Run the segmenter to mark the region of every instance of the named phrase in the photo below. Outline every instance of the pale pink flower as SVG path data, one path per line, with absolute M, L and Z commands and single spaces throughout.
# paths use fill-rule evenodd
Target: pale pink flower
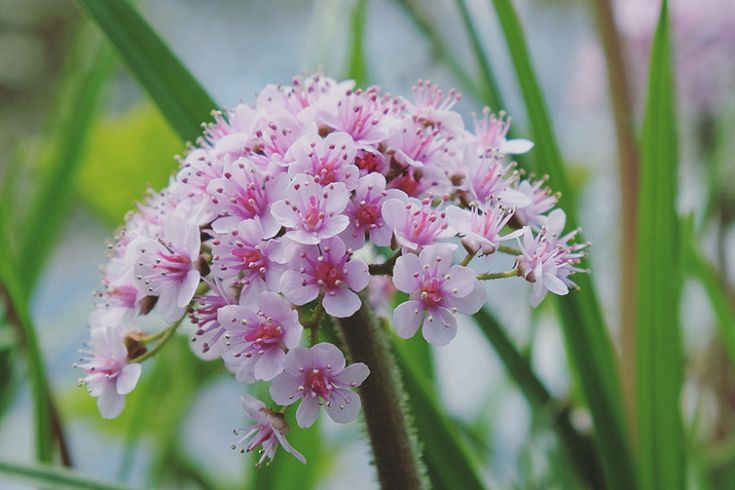
M 288 170 L 291 177 L 301 174 L 305 174 L 314 177 L 314 181 L 322 186 L 326 186 L 334 182 L 340 182 L 344 184 L 348 191 L 354 190 L 359 174 L 359 170 L 354 164 L 356 151 L 355 143 L 348 134 L 341 132 L 332 132 L 323 139 L 316 135 L 306 135 L 296 140 L 287 153 L 287 159 L 292 162 Z
M 435 165 L 441 168 L 446 158 L 447 150 L 446 139 L 442 138 L 438 129 L 426 127 L 407 118 L 397 127 L 392 129 L 386 143 L 388 149 L 387 154 L 392 156 L 397 162 L 405 166 L 420 168 L 426 165 Z
M 475 314 L 485 304 L 485 291 L 476 278 L 476 273 L 470 268 L 452 264 L 452 249 L 445 245 L 432 245 L 424 248 L 418 256 L 412 253 L 401 256 L 396 262 L 393 273 L 393 282 L 397 289 L 410 295 L 410 299 L 397 307 L 393 314 L 393 323 L 399 336 L 403 338 L 411 338 L 421 326 L 424 338 L 429 342 L 436 345 L 446 345 L 456 336 L 457 324 L 454 314 L 458 312 L 468 314 Z
M 368 367 L 363 363 L 354 363 L 345 367 L 345 360 L 341 351 L 334 345 L 327 343 L 321 343 L 307 349 L 300 347 L 289 351 L 284 364 L 285 370 L 273 380 L 270 389 L 271 398 L 280 405 L 290 405 L 302 399 L 296 413 L 296 419 L 299 426 L 305 428 L 313 425 L 319 414 L 322 404 L 332 420 L 338 423 L 348 423 L 356 418 L 361 406 L 360 397 L 351 390 L 360 386 L 370 373 Z
M 284 111 L 303 120 L 313 119 L 317 114 L 326 109 L 333 98 L 339 97 L 354 86 L 354 81 L 337 82 L 318 73 L 307 78 L 294 78 L 290 86 L 269 84 L 258 94 L 255 106 L 257 110 L 267 112 L 275 112 Z
M 261 169 L 267 171 L 274 167 L 287 167 L 291 161 L 287 154 L 294 142 L 304 135 L 316 134 L 318 130 L 315 123 L 303 123 L 289 114 L 281 113 L 269 114 L 268 119 L 263 119 L 259 124 L 255 132 L 255 139 L 248 154 L 248 159 Z
M 433 244 L 438 240 L 449 238 L 455 235 L 456 231 L 449 225 L 445 211 L 438 209 L 432 205 L 431 198 L 425 198 L 420 201 L 414 198 L 404 199 L 391 198 L 384 201 L 382 208 L 383 219 L 394 233 L 395 238 L 405 251 L 417 251 L 426 246 Z
M 473 151 L 466 151 L 465 156 L 465 161 L 468 191 L 477 202 L 485 202 L 490 199 L 498 200 L 508 207 L 519 207 L 531 204 L 531 198 L 512 187 L 519 178 L 519 173 L 514 169 L 515 165 L 505 165 L 497 155 L 485 154 L 481 155 Z
M 362 177 L 371 173 L 385 173 L 388 168 L 388 163 L 384 154 L 373 149 L 359 150 L 356 151 L 355 164 L 358 168 Z
M 291 454 L 302 463 L 307 464 L 304 456 L 291 446 L 284 436 L 290 430 L 283 414 L 268 409 L 263 402 L 245 393 L 241 398 L 241 406 L 245 412 L 255 423 L 248 427 L 233 430 L 235 435 L 245 434 L 238 441 L 231 446 L 233 450 L 241 445 L 241 452 L 251 452 L 260 447 L 260 458 L 257 463 L 258 467 L 262 465 L 266 459 L 272 461 L 279 445 L 287 452 Z
M 565 213 L 559 208 L 550 214 L 546 223 L 534 237 L 530 228 L 525 228 L 523 239 L 519 240 L 522 254 L 516 258 L 516 267 L 520 270 L 520 275 L 533 284 L 531 303 L 533 307 L 538 306 L 548 292 L 560 295 L 565 295 L 576 286 L 569 278 L 571 274 L 585 271 L 578 267 L 584 255 L 582 251 L 589 244 L 568 244 L 576 235 L 579 230 L 575 230 L 561 237 L 566 220 Z
M 248 154 L 253 142 L 257 125 L 261 117 L 255 109 L 245 104 L 240 104 L 226 112 L 226 116 L 220 113 L 215 113 L 215 125 L 209 126 L 204 137 L 212 147 L 213 152 L 219 156 L 227 155 L 235 159 Z
M 181 317 L 185 309 L 194 296 L 200 280 L 200 274 L 198 261 L 200 250 L 200 231 L 197 225 L 178 215 L 172 215 L 165 221 L 162 236 L 157 240 L 151 239 L 137 245 L 138 260 L 135 266 L 135 277 L 136 285 L 144 296 L 157 296 L 156 309 L 166 322 L 172 322 Z
M 514 210 L 503 207 L 497 203 L 488 201 L 482 206 L 476 202 L 471 203 L 469 209 L 461 209 L 456 206 L 447 207 L 447 217 L 459 234 L 466 238 L 462 241 L 472 250 L 479 251 L 486 256 L 492 254 L 498 249 L 500 242 L 516 238 L 522 234 L 523 230 L 516 230 L 505 235 L 500 234 L 514 214 Z
M 378 173 L 370 173 L 359 179 L 354 194 L 348 203 L 345 212 L 349 219 L 349 224 L 345 231 L 340 235 L 347 246 L 354 250 L 362 248 L 365 243 L 365 235 L 368 234 L 371 242 L 378 246 L 389 246 L 391 241 L 392 229 L 385 224 L 382 214 L 382 205 L 386 198 L 397 198 L 405 200 L 407 196 L 403 193 L 395 189 L 385 190 L 386 182 L 384 176 Z
M 264 231 L 264 237 L 269 238 L 273 236 L 280 230 L 280 226 L 270 213 L 270 208 L 274 202 L 282 198 L 288 182 L 288 175 L 281 173 L 265 173 L 244 157 L 233 161 L 227 161 L 224 168 L 223 177 L 212 180 L 207 187 L 207 191 L 211 198 L 212 205 L 220 217 L 212 223 L 212 229 L 218 233 L 226 233 L 237 226 L 240 221 L 247 219 L 258 219 Z
M 212 262 L 211 269 L 213 274 L 220 279 L 236 279 L 241 288 L 240 303 L 247 303 L 257 298 L 260 293 L 267 290 L 278 291 L 280 278 L 285 269 L 283 265 L 279 263 L 281 254 L 281 245 L 278 239 L 265 237 L 265 233 L 259 221 L 250 219 L 242 221 L 231 231 L 226 235 L 219 235 L 211 242 L 212 248 Z
M 124 337 L 121 333 L 121 329 L 112 327 L 92 329 L 90 344 L 92 350 L 83 356 L 80 363 L 76 366 L 84 371 L 85 376 L 80 380 L 80 384 L 85 385 L 92 396 L 97 398 L 97 404 L 102 417 L 109 419 L 117 417 L 123 410 L 125 403 L 124 396 L 130 393 L 135 387 L 141 375 L 141 364 L 128 362 L 128 352 L 124 342 Z
M 340 182 L 335 182 L 323 187 L 314 181 L 314 177 L 300 173 L 292 179 L 284 199 L 275 203 L 271 209 L 271 213 L 279 224 L 285 226 L 288 230 L 285 236 L 290 239 L 303 244 L 318 244 L 323 240 L 338 235 L 349 225 L 349 219 L 342 214 L 348 202 L 349 194 L 344 184 Z
M 315 299 L 320 295 L 323 295 L 322 305 L 328 314 L 338 318 L 345 318 L 351 316 L 360 308 L 361 302 L 356 292 L 362 291 L 368 284 L 370 277 L 367 264 L 361 259 L 352 256 L 352 250 L 347 250 L 342 240 L 337 237 L 322 241 L 319 246 L 305 246 L 297 249 L 290 263 L 290 269 L 283 274 L 281 282 L 281 289 L 286 298 L 296 305 L 303 305 Z
M 195 307 L 190 310 L 189 317 L 192 324 L 196 326 L 196 331 L 191 340 L 193 344 L 197 344 L 200 357 L 208 360 L 219 357 L 228 348 L 221 340 L 225 332 L 218 319 L 218 311 L 225 306 L 235 304 L 234 295 L 231 291 L 231 286 L 226 286 L 216 280 L 210 282 L 211 290 L 208 294 L 199 295 L 194 298 Z
M 226 330 L 225 337 L 229 349 L 224 355 L 228 367 L 236 376 L 237 381 L 251 383 L 257 380 L 269 381 L 282 371 L 286 350 L 299 346 L 303 329 L 299 322 L 298 315 L 291 305 L 278 295 L 271 292 L 263 292 L 250 306 L 228 305 L 218 309 L 218 323 Z
M 453 110 L 454 105 L 461 99 L 461 94 L 452 88 L 445 97 L 444 93 L 438 86 L 433 84 L 429 81 L 419 80 L 412 88 L 415 102 L 412 106 L 417 122 L 454 134 L 461 133 L 464 129 L 464 123 L 459 113 Z
M 195 199 L 206 195 L 206 190 L 210 182 L 215 179 L 221 178 L 224 168 L 224 163 L 222 159 L 213 155 L 210 149 L 199 148 L 195 148 L 188 153 L 184 159 L 180 162 L 182 166 L 177 175 L 177 180 L 186 190 L 185 197 L 191 198 Z
M 108 284 L 105 290 L 96 295 L 96 306 L 90 316 L 90 327 L 95 328 L 101 327 L 129 325 L 133 321 L 140 311 L 139 299 L 142 299 L 140 291 L 134 286 L 134 277 L 131 269 L 121 278 Z
M 552 192 L 549 188 L 545 186 L 546 178 L 533 182 L 526 180 L 521 181 L 518 186 L 518 191 L 527 196 L 531 200 L 529 204 L 517 207 L 514 220 L 520 226 L 528 225 L 536 229 L 543 225 L 547 219 L 546 213 L 555 207 L 558 201 L 559 195 Z
M 482 149 L 483 152 L 496 152 L 503 155 L 510 154 L 522 154 L 526 153 L 532 149 L 533 143 L 526 139 L 514 139 L 508 140 L 507 135 L 510 125 L 511 119 L 501 112 L 497 115 L 491 113 L 489 108 L 485 107 L 482 112 L 482 117 L 478 120 L 475 116 L 475 139 Z
M 376 145 L 385 139 L 388 134 L 382 123 L 389 111 L 389 106 L 379 96 L 379 87 L 371 87 L 366 90 L 348 90 L 343 97 L 335 101 L 334 107 L 320 113 L 320 117 L 323 122 L 335 130 L 345 132 L 351 136 L 358 148 L 374 151 L 372 145 Z

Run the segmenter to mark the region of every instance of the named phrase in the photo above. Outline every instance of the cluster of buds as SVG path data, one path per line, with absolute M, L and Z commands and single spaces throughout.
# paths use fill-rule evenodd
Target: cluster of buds
M 298 403 L 295 419 L 301 428 L 312 426 L 323 409 L 334 422 L 347 423 L 357 418 L 362 403 L 356 390 L 371 373 L 364 363 L 347 364 L 341 350 L 311 334 L 330 318 L 350 318 L 370 299 L 373 309 L 391 314 L 397 335 L 408 339 L 420 329 L 427 342 L 445 345 L 457 335 L 456 314 L 475 314 L 486 302 L 483 279 L 517 276 L 533 283 L 533 303 L 538 304 L 547 292 L 566 294 L 574 285 L 569 276 L 578 271 L 584 245 L 573 244 L 574 232 L 563 234 L 565 217 L 555 206 L 558 198 L 539 180 L 526 180 L 506 156 L 530 150 L 529 140 L 508 140 L 509 118 L 484 111 L 470 131 L 453 107 L 460 96 L 453 90 L 446 95 L 430 82 L 418 82 L 412 100 L 381 93 L 378 87 L 354 90 L 351 84 L 316 75 L 285 86 L 267 85 L 252 106 L 243 104 L 215 116 L 202 137 L 180 161 L 180 168 L 165 190 L 151 193 L 120 229 L 103 272 L 103 287 L 91 318 L 91 348 L 78 366 L 104 417 L 117 417 L 141 375 L 140 363 L 156 353 L 187 317 L 193 325 L 192 347 L 199 356 L 207 360 L 222 359 L 239 383 L 269 382 L 273 408 L 248 396 L 242 404 L 254 423 L 233 447 L 261 451 L 260 462 L 272 458 L 279 446 L 303 461 L 303 457 L 286 442 L 285 410 Z M 140 315 L 156 314 L 170 326 L 150 335 L 136 330 Z M 486 271 L 491 257 L 500 252 L 516 256 L 514 270 L 497 273 Z M 407 293 L 409 298 L 393 310 L 395 291 Z M 505 244 L 517 239 L 518 249 Z

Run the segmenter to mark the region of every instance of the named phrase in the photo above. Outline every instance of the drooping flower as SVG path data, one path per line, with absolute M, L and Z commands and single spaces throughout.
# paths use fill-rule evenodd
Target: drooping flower
M 278 239 L 272 238 L 266 239 L 264 231 L 259 221 L 250 219 L 239 222 L 236 227 L 226 235 L 220 235 L 212 241 L 212 270 L 215 276 L 221 279 L 235 279 L 241 288 L 240 303 L 246 303 L 258 297 L 260 293 L 267 290 L 278 291 L 280 277 L 286 268 L 280 263 L 281 251 L 281 245 Z
M 347 205 L 349 194 L 344 184 L 340 182 L 334 182 L 324 187 L 315 182 L 313 177 L 303 174 L 299 174 L 293 178 L 284 199 L 275 203 L 271 209 L 271 213 L 279 223 L 287 228 L 286 237 L 299 243 L 315 245 L 328 238 L 336 236 L 343 231 L 349 225 L 349 219 L 342 213 Z
M 287 158 L 293 162 L 289 167 L 289 175 L 293 176 L 304 174 L 314 177 L 314 181 L 324 187 L 335 182 L 342 182 L 348 191 L 354 190 L 359 174 L 359 170 L 354 164 L 356 150 L 354 141 L 348 134 L 341 132 L 332 132 L 323 139 L 316 135 L 305 135 L 297 140 L 288 151 Z
M 164 225 L 162 236 L 158 240 L 150 239 L 138 244 L 138 261 L 135 266 L 135 275 L 136 285 L 144 296 L 157 296 L 156 309 L 166 322 L 176 321 L 180 317 L 195 294 L 200 278 L 200 273 L 197 262 L 200 250 L 200 234 L 198 226 L 181 216 L 175 214 L 168 217 Z
M 458 312 L 468 314 L 477 313 L 486 300 L 484 290 L 476 278 L 476 273 L 470 268 L 452 264 L 452 249 L 445 245 L 432 245 L 424 248 L 419 255 L 411 253 L 403 255 L 396 261 L 393 273 L 393 282 L 397 289 L 410 295 L 410 299 L 397 307 L 393 314 L 393 323 L 399 336 L 410 339 L 421 326 L 424 338 L 429 342 L 436 345 L 445 345 L 455 337 L 457 330 L 457 324 L 454 314 Z
M 213 180 L 207 185 L 207 191 L 211 197 L 212 205 L 220 217 L 212 223 L 212 229 L 218 233 L 226 233 L 235 228 L 240 221 L 248 219 L 258 219 L 264 231 L 265 238 L 269 238 L 275 235 L 280 229 L 280 225 L 270 213 L 270 208 L 277 200 L 281 199 L 289 180 L 287 175 L 282 173 L 266 173 L 244 158 L 240 158 L 234 161 L 226 160 L 223 176 Z
M 218 310 L 218 323 L 226 330 L 225 339 L 230 348 L 225 354 L 225 359 L 230 370 L 234 372 L 238 381 L 250 383 L 260 380 L 269 381 L 282 371 L 286 350 L 297 347 L 300 343 L 303 327 L 299 324 L 298 315 L 284 299 L 272 292 L 263 292 L 251 306 L 227 305 Z M 257 305 L 257 310 L 253 307 Z
M 80 384 L 85 385 L 91 395 L 97 398 L 97 405 L 102 417 L 109 419 L 117 417 L 123 409 L 125 404 L 124 396 L 130 393 L 135 387 L 141 375 L 141 364 L 128 362 L 128 353 L 120 328 L 111 327 L 92 329 L 90 343 L 92 352 L 85 352 L 79 364 L 75 366 L 83 370 L 85 376 L 80 379 Z
M 241 407 L 245 412 L 255 423 L 247 427 L 233 430 L 235 435 L 245 434 L 231 446 L 233 450 L 241 446 L 241 452 L 251 452 L 261 447 L 260 452 L 261 456 L 257 463 L 260 467 L 267 459 L 272 461 L 279 445 L 287 452 L 291 454 L 302 463 L 307 464 L 304 456 L 291 446 L 286 439 L 285 436 L 289 429 L 283 414 L 268 409 L 263 402 L 247 394 L 241 397 Z
M 368 284 L 370 277 L 367 264 L 361 259 L 352 256 L 352 252 L 346 249 L 344 242 L 338 237 L 325 240 L 319 246 L 305 246 L 296 250 L 290 262 L 290 269 L 283 274 L 281 282 L 281 289 L 286 298 L 296 305 L 303 305 L 315 299 L 319 296 L 323 296 L 322 305 L 327 313 L 338 318 L 350 317 L 360 308 L 361 300 L 356 293 L 362 291 Z
M 370 372 L 365 363 L 353 363 L 347 367 L 342 352 L 334 345 L 327 343 L 321 343 L 309 348 L 300 347 L 289 351 L 284 364 L 285 370 L 273 380 L 270 390 L 271 398 L 280 405 L 290 405 L 301 400 L 296 413 L 296 419 L 299 426 L 305 428 L 313 425 L 317 418 L 322 404 L 332 420 L 338 423 L 347 423 L 355 419 L 361 406 L 360 397 L 351 390 L 361 385 Z
M 471 203 L 469 209 L 461 209 L 456 206 L 447 207 L 447 215 L 449 220 L 460 235 L 466 237 L 463 241 L 472 251 L 480 251 L 485 255 L 493 254 L 498 249 L 500 242 L 516 238 L 522 234 L 523 230 L 516 230 L 505 235 L 501 235 L 502 230 L 514 215 L 514 210 L 503 207 L 497 203 L 488 200 L 483 206 L 476 202 Z
M 569 279 L 570 274 L 586 271 L 578 267 L 584 255 L 582 251 L 588 244 L 569 244 L 579 231 L 575 230 L 561 237 L 566 221 L 565 213 L 559 208 L 550 214 L 546 223 L 535 236 L 530 228 L 525 228 L 522 240 L 519 240 L 522 254 L 515 260 L 521 276 L 533 284 L 531 303 L 533 307 L 538 306 L 548 292 L 560 295 L 566 295 L 570 288 L 576 287 L 575 283 Z
M 405 194 L 395 189 L 385 190 L 386 182 L 384 176 L 377 173 L 371 173 L 359 179 L 353 196 L 348 203 L 344 213 L 350 218 L 349 227 L 340 235 L 347 246 L 354 250 L 362 248 L 365 243 L 366 234 L 369 235 L 370 241 L 377 246 L 389 246 L 391 241 L 392 229 L 385 224 L 382 213 L 382 204 L 388 198 L 406 199 Z
M 385 199 L 382 208 L 383 220 L 393 231 L 396 239 L 405 251 L 417 251 L 426 246 L 433 244 L 438 240 L 453 237 L 457 232 L 449 225 L 445 212 L 433 206 L 431 198 L 425 198 L 420 201 L 414 198 L 404 200 L 395 198 Z

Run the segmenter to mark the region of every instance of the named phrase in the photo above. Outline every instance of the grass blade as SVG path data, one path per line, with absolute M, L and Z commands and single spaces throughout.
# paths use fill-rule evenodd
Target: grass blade
M 592 440 L 582 435 L 574 429 L 570 419 L 570 408 L 553 399 L 552 395 L 533 371 L 528 361 L 519 351 L 490 312 L 483 308 L 474 317 L 481 330 L 493 347 L 507 369 L 508 373 L 518 386 L 531 406 L 535 408 L 545 419 L 550 421 L 563 449 L 575 468 L 580 478 L 592 488 L 603 488 L 602 474 L 599 460 Z
M 177 133 L 185 140 L 194 141 L 201 135 L 201 123 L 209 119 L 211 111 L 217 106 L 213 100 L 199 83 L 187 70 L 170 49 L 127 0 L 77 0 L 78 4 L 98 25 L 109 39 L 129 68 L 143 86 Z
M 54 485 L 54 488 L 67 488 L 91 490 L 125 490 L 126 487 L 116 484 L 96 481 L 82 476 L 72 471 L 41 465 L 31 466 L 4 461 L 0 461 L 0 473 L 13 477 L 21 478 L 32 481 L 44 486 L 49 485 Z
M 81 162 L 91 124 L 94 118 L 103 86 L 111 70 L 112 60 L 110 51 L 90 37 L 91 33 L 82 30 L 70 54 L 61 90 L 57 96 L 57 105 L 48 137 L 49 143 L 48 164 L 43 166 L 36 191 L 33 195 L 25 221 L 19 249 L 19 263 L 23 264 L 23 273 L 18 275 L 23 287 L 30 291 L 38 278 L 46 259 L 56 242 L 55 238 L 62 226 L 63 220 L 72 204 L 75 186 L 75 178 Z
M 347 72 L 347 78 L 354 80 L 357 87 L 364 87 L 368 82 L 368 68 L 365 60 L 364 47 L 364 34 L 366 22 L 367 7 L 368 3 L 367 0 L 357 0 L 351 17 L 349 65 Z
M 676 210 L 677 148 L 667 2 L 664 0 L 651 52 L 647 100 L 641 142 L 642 153 L 641 188 L 638 214 L 639 218 L 638 268 L 636 316 L 637 346 L 637 395 L 641 488 L 646 489 L 673 489 L 685 487 L 684 437 L 680 409 L 680 392 L 683 379 L 681 335 L 679 325 L 679 303 L 682 279 L 680 270 L 679 225 Z
M 557 300 L 567 349 L 574 373 L 579 382 L 595 423 L 596 441 L 603 465 L 606 480 L 611 488 L 635 488 L 636 476 L 623 414 L 622 392 L 613 349 L 602 315 L 592 282 L 589 277 L 582 275 L 577 279 L 581 290 Z M 550 175 L 550 185 L 563 193 L 559 204 L 567 212 L 569 227 L 576 227 L 573 190 L 565 170 L 547 106 L 534 71 L 520 20 L 510 0 L 492 0 L 507 46 L 525 104 L 535 146 L 535 157 L 531 160 L 536 171 Z

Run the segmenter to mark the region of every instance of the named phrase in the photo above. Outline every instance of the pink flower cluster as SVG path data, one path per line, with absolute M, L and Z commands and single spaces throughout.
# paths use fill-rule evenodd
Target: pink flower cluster
M 416 84 L 412 100 L 381 93 L 378 88 L 356 89 L 317 74 L 285 86 L 268 85 L 251 106 L 243 104 L 216 116 L 204 135 L 181 161 L 181 168 L 162 192 L 152 193 L 127 219 L 112 247 L 95 310 L 91 315 L 92 351 L 84 353 L 82 381 L 97 398 L 103 417 L 116 417 L 140 377 L 140 361 L 152 356 L 187 316 L 194 326 L 193 347 L 203 359 L 222 359 L 239 383 L 269 382 L 272 401 L 283 408 L 275 411 L 247 396 L 242 404 L 255 425 L 236 431 L 243 436 L 235 445 L 249 452 L 261 446 L 263 459 L 272 459 L 279 444 L 302 461 L 303 457 L 285 441 L 285 409 L 298 402 L 296 421 L 301 428 L 314 424 L 323 407 L 333 422 L 346 423 L 356 419 L 362 403 L 356 390 L 371 373 L 363 362 L 348 364 L 338 346 L 309 342 L 303 330 L 317 328 L 323 314 L 345 319 L 358 312 L 368 295 L 378 311 L 391 311 L 397 335 L 408 339 L 421 328 L 425 340 L 438 346 L 449 343 L 457 333 L 456 313 L 473 314 L 485 304 L 485 290 L 476 271 L 467 266 L 476 254 L 484 259 L 503 250 L 516 256 L 516 274 L 534 284 L 533 301 L 537 304 L 547 291 L 564 295 L 573 284 L 568 276 L 580 270 L 581 246 L 571 243 L 575 232 L 563 236 L 564 214 L 554 208 L 557 198 L 541 181 L 526 182 L 505 155 L 528 151 L 533 145 L 527 140 L 508 140 L 509 119 L 484 112 L 472 131 L 465 128 L 461 115 L 451 109 L 460 96 L 453 90 L 446 95 L 429 81 Z M 171 327 L 149 336 L 135 329 L 140 315 L 156 314 Z M 459 240 L 468 253 L 462 265 L 454 264 Z M 408 293 L 409 299 L 392 310 L 394 292 Z M 518 249 L 502 245 L 523 236 Z M 368 260 L 381 255 L 386 258 L 369 267 Z

